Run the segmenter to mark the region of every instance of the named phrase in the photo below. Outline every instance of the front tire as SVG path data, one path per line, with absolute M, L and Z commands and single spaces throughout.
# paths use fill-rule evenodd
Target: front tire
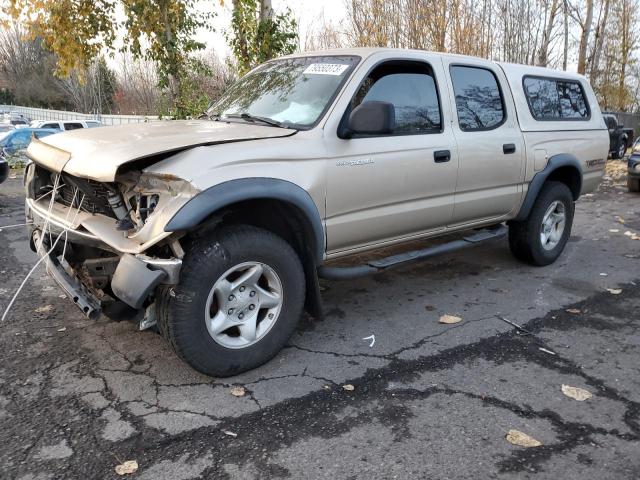
M 544 266 L 555 262 L 562 252 L 570 236 L 574 214 L 574 203 L 571 191 L 564 183 L 550 181 L 546 183 L 541 190 L 527 219 L 523 221 L 511 222 L 509 226 L 509 245 L 514 256 L 520 260 L 533 265 Z
M 159 319 L 160 329 L 178 355 L 197 370 L 207 375 L 223 377 L 237 374 L 256 367 L 268 361 L 280 351 L 294 331 L 302 312 L 305 295 L 305 279 L 302 265 L 295 251 L 286 241 L 269 231 L 250 226 L 226 226 L 208 239 L 198 241 L 188 252 L 184 259 L 179 285 L 163 290 L 159 302 Z

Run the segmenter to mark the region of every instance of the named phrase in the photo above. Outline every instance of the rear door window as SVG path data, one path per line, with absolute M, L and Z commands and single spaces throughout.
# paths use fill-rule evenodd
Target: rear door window
M 583 89 L 579 82 L 569 80 L 526 76 L 523 80 L 524 91 L 532 116 L 537 120 L 589 120 L 590 112 Z
M 478 131 L 494 129 L 504 123 L 505 118 L 504 103 L 498 81 L 494 74 L 490 70 L 479 67 L 452 65 L 450 71 L 455 97 L 459 125 L 462 131 Z
M 70 122 L 64 124 L 65 128 L 65 130 L 71 130 L 80 129 L 84 128 L 82 124 L 80 123 Z
M 55 122 L 56 123 L 46 123 L 41 126 L 41 128 L 53 129 L 60 130 L 60 126 L 59 123 Z

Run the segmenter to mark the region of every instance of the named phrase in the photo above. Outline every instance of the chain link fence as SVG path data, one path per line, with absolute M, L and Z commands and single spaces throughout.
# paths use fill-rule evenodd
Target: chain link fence
M 102 114 L 84 114 L 75 112 L 27 107 L 10 105 L 0 105 L 0 111 L 17 113 L 32 120 L 98 120 L 104 125 L 117 125 L 156 121 L 161 120 L 156 116 L 118 115 Z

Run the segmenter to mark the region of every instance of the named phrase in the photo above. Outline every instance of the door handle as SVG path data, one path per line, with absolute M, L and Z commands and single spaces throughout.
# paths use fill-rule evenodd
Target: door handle
M 449 150 L 441 150 L 439 151 L 434 151 L 434 162 L 436 163 L 440 163 L 449 162 L 451 158 L 451 154 Z
M 503 147 L 503 153 L 506 154 L 512 154 L 516 152 L 516 145 L 512 143 L 508 144 L 504 144 Z

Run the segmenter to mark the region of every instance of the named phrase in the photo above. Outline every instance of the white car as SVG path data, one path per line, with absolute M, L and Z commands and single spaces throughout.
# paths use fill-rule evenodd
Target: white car
M 93 128 L 102 126 L 102 122 L 95 120 L 35 120 L 37 121 L 32 121 L 30 126 L 36 128 L 40 128 L 53 129 L 63 131 L 73 130 L 85 128 Z

